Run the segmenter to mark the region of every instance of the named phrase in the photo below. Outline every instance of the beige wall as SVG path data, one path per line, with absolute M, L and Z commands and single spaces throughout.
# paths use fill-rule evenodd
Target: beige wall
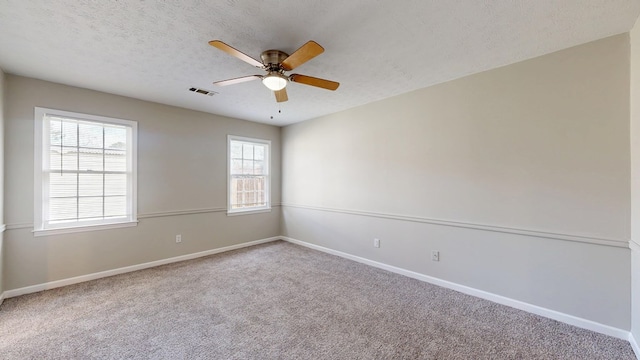
M 279 235 L 280 210 L 277 206 L 269 213 L 228 217 L 223 210 L 226 206 L 226 152 L 227 134 L 272 140 L 272 198 L 275 205 L 280 203 L 280 128 L 239 120 L 21 77 L 7 75 L 6 158 L 6 205 L 5 220 L 9 227 L 5 235 L 5 291 L 18 288 L 222 247 Z M 33 228 L 33 186 L 34 106 L 133 120 L 138 121 L 138 214 L 140 222 L 137 227 L 56 236 L 34 237 L 31 232 Z M 182 244 L 175 244 L 175 234 L 182 234 Z M 174 213 L 187 211 L 182 216 Z
M 0 136 L 0 164 L 5 153 L 5 166 L 0 166 L 0 200 L 5 193 L 4 220 L 9 229 L 0 236 L 0 292 L 279 235 L 284 235 L 619 328 L 631 330 L 640 339 L 640 251 L 626 249 L 621 244 L 638 239 L 639 168 L 629 164 L 640 152 L 638 85 L 638 26 L 631 33 L 631 105 L 629 101 L 629 36 L 621 35 L 284 128 L 282 132 L 284 209 L 265 214 L 229 217 L 222 211 L 226 200 L 226 134 L 272 139 L 273 203 L 280 203 L 280 129 L 268 126 L 21 77 L 0 73 L 0 133 L 7 131 L 4 147 Z M 138 211 L 141 220 L 138 227 L 47 237 L 33 237 L 33 106 L 47 107 L 139 121 Z M 429 261 L 431 250 L 441 251 L 441 262 Z M 381 249 L 371 247 L 374 236 L 383 240 Z M 175 244 L 174 235 L 183 234 L 183 244 Z
M 334 249 L 626 330 L 630 329 L 630 258 L 627 244 L 630 234 L 629 75 L 629 36 L 624 34 L 490 71 L 474 75 L 288 127 L 283 129 L 283 233 L 287 236 Z M 441 262 L 429 261 L 432 249 L 441 251 Z M 380 250 L 372 247 L 374 236 L 383 241 Z
M 4 238 L 4 233 L 3 229 L 5 224 L 4 219 L 4 130 L 5 98 L 6 94 L 5 87 L 5 75 L 1 68 L 0 71 L 0 296 L 2 296 L 4 289 Z
M 636 341 L 640 344 L 640 23 L 636 23 L 635 27 L 631 30 L 631 78 L 630 87 L 631 91 L 630 95 L 631 103 L 631 166 L 632 172 L 631 176 L 632 182 L 631 186 L 632 204 L 631 223 L 632 275 L 632 333 Z

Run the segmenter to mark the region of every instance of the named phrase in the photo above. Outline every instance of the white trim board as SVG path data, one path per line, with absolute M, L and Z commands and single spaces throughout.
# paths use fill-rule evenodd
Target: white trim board
M 226 212 L 228 210 L 225 208 L 204 208 L 202 209 L 191 209 L 171 211 L 159 212 L 154 213 L 138 214 L 138 219 L 161 217 L 176 216 L 197 214 L 208 213 L 222 212 Z
M 635 354 L 637 359 L 640 359 L 640 347 L 638 343 L 633 335 L 633 333 L 629 333 L 629 339 L 628 339 Z
M 12 230 L 16 230 L 29 228 L 33 229 L 33 223 L 17 223 L 15 224 L 6 224 L 6 229 L 7 231 Z
M 4 299 L 74 284 L 163 265 L 197 258 L 247 247 L 279 240 L 283 240 L 295 244 L 341 257 L 412 278 L 447 288 L 497 303 L 515 308 L 582 328 L 629 341 L 636 355 L 640 360 L 640 348 L 633 335 L 628 331 L 616 328 L 589 320 L 566 314 L 502 296 L 404 269 L 309 243 L 288 237 L 278 236 L 230 246 L 140 264 L 44 283 L 6 291 L 0 294 L 0 305 Z
M 238 249 L 279 240 L 282 239 L 279 237 L 272 237 L 244 243 L 185 255 L 139 264 L 80 276 L 43 283 L 6 291 L 1 295 L 5 298 L 9 298 L 51 289 L 103 278 L 121 274 L 145 269 L 167 264 L 188 260 Z
M 544 231 L 504 227 L 502 226 L 479 224 L 464 222 L 423 217 L 365 211 L 345 209 L 312 206 L 282 203 L 281 206 L 286 207 L 346 214 L 387 219 L 431 224 L 436 225 L 471 229 L 536 237 L 557 240 L 585 243 L 623 248 L 629 248 L 629 239 L 610 239 L 579 235 L 571 234 L 553 233 Z
M 630 332 L 628 331 L 556 311 L 477 289 L 408 270 L 335 250 L 288 237 L 283 237 L 280 238 L 291 243 L 334 255 L 392 272 L 439 286 L 504 305 L 582 328 L 624 340 L 628 341 L 630 337 Z
M 138 214 L 138 219 L 144 219 L 162 217 L 176 216 L 191 215 L 197 214 L 210 213 L 227 212 L 227 208 L 221 207 L 214 208 L 188 209 L 181 210 L 167 211 L 150 213 Z M 271 204 L 271 208 L 282 206 L 278 203 L 276 204 Z
M 215 213 L 222 212 L 226 213 L 227 209 L 225 208 L 202 208 L 200 209 L 189 209 L 159 212 L 138 214 L 137 217 L 138 221 L 142 219 L 148 219 L 161 217 L 180 216 L 199 214 L 210 213 Z M 16 230 L 30 228 L 34 227 L 33 223 L 17 223 L 6 225 L 6 230 Z M 281 204 L 272 204 L 271 206 L 272 208 L 281 206 Z M 2 230 L 4 225 L 0 225 L 0 230 Z

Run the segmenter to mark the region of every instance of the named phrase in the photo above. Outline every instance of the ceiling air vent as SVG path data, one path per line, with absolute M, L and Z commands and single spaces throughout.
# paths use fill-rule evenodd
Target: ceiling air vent
M 216 92 L 209 90 L 198 88 L 193 87 L 188 90 L 190 91 L 201 94 L 211 96 L 218 94 Z

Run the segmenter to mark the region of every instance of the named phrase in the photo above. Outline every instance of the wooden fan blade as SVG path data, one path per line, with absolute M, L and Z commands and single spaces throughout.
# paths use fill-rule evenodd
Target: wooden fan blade
M 324 48 L 317 43 L 313 41 L 309 41 L 290 55 L 284 60 L 282 61 L 281 65 L 284 70 L 289 71 L 294 69 L 299 66 L 324 52 Z
M 249 75 L 251 76 L 246 76 L 242 77 L 219 81 L 212 83 L 218 86 L 226 86 L 240 83 L 250 81 L 257 79 L 262 79 L 262 76 L 258 75 Z
M 304 84 L 317 87 L 323 88 L 329 90 L 335 90 L 341 85 L 337 82 L 309 76 L 297 74 L 293 74 L 289 77 L 290 81 Z
M 229 54 L 230 55 L 235 57 L 250 64 L 250 65 L 261 68 L 265 67 L 261 62 L 249 56 L 219 40 L 208 41 L 210 45 L 219 49 Z
M 286 93 L 286 88 L 284 88 L 278 91 L 274 91 L 274 92 L 276 99 L 277 102 L 284 102 L 288 100 L 287 91 Z

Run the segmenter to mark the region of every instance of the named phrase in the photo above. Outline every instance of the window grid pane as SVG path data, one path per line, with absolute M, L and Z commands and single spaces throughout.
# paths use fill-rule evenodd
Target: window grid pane
M 269 150 L 269 145 L 267 141 L 233 137 L 229 135 L 229 146 L 228 150 L 229 162 L 229 210 L 243 210 L 262 209 L 269 208 L 269 199 L 268 186 L 269 178 L 268 174 Z
M 78 197 L 89 196 L 102 196 L 104 193 L 104 174 L 86 174 L 78 174 Z
M 78 148 L 78 170 L 103 171 L 104 169 L 104 149 L 98 149 Z
M 104 216 L 126 216 L 126 196 L 113 196 L 109 197 L 104 197 Z
M 58 220 L 64 220 L 77 218 L 77 197 L 71 198 L 51 198 L 49 202 L 49 219 L 53 221 Z
M 104 155 L 104 167 L 105 171 L 127 171 L 127 162 L 126 151 L 116 150 L 105 150 Z
M 78 219 L 88 219 L 99 218 L 103 216 L 103 197 L 79 197 L 78 202 Z
M 238 209 L 256 207 L 263 207 L 267 206 L 265 191 L 266 176 L 232 176 L 231 187 L 231 209 Z
M 48 180 L 44 184 L 44 193 L 49 195 L 47 213 L 44 220 L 45 224 L 65 223 L 92 220 L 99 220 L 131 216 L 127 212 L 130 199 L 129 186 L 131 174 L 130 167 L 129 127 L 55 116 L 44 115 L 43 122 L 49 121 L 49 132 L 45 139 L 49 141 L 48 156 L 49 169 L 43 169 L 49 173 Z
M 54 173 L 49 175 L 49 194 L 51 198 L 70 197 L 75 197 L 77 193 L 78 183 L 77 184 L 78 179 L 77 174 L 59 173 Z

